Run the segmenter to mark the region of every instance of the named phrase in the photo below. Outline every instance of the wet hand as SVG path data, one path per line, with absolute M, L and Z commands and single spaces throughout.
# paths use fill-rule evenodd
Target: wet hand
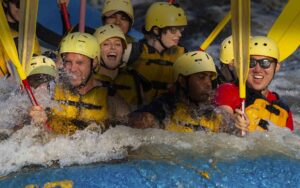
M 236 109 L 234 115 L 235 127 L 239 129 L 243 132 L 245 133 L 248 132 L 248 127 L 250 123 L 249 119 L 246 114 L 243 113 L 242 110 L 238 109 Z
M 45 125 L 48 119 L 47 115 L 44 109 L 40 106 L 32 106 L 29 111 L 29 116 L 30 116 L 33 123 L 34 124 L 39 126 L 41 125 Z

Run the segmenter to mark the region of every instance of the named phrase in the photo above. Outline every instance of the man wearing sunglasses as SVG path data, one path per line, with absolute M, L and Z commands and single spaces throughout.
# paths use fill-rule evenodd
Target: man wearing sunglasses
M 279 98 L 278 94 L 269 90 L 268 87 L 274 77 L 275 73 L 279 71 L 280 67 L 280 62 L 278 62 L 279 56 L 279 51 L 276 43 L 272 40 L 263 36 L 257 36 L 250 39 L 250 67 L 246 85 L 246 99 L 245 118 L 249 119 L 250 123 L 248 129 L 249 132 L 258 131 L 264 131 L 268 130 L 271 124 L 281 127 L 288 127 L 292 132 L 294 128 L 292 114 L 288 106 Z M 230 113 L 233 114 L 240 109 L 241 105 L 237 83 L 227 83 L 219 86 L 216 91 L 215 100 L 216 104 Z

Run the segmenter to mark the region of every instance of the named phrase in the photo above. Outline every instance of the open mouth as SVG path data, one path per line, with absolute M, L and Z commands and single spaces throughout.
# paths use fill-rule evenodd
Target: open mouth
M 107 56 L 108 60 L 112 60 L 113 61 L 117 59 L 117 54 L 112 52 L 113 53 L 109 53 Z
M 253 78 L 256 79 L 262 79 L 265 78 L 261 75 L 253 75 Z

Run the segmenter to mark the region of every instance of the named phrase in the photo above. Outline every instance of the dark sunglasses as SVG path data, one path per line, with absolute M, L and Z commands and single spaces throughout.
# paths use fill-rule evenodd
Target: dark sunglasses
M 276 61 L 273 59 L 266 58 L 262 59 L 258 59 L 260 60 L 256 59 L 250 58 L 250 68 L 254 68 L 257 64 L 257 63 L 259 64 L 261 68 L 266 69 L 268 69 L 271 65 L 271 63 L 275 63 Z

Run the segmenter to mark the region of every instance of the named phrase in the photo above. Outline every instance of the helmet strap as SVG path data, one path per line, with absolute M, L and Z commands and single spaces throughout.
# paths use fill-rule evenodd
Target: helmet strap
M 181 81 L 179 81 L 177 82 L 179 87 L 183 92 L 184 95 L 188 98 L 190 97 L 188 97 L 189 95 L 189 90 L 190 90 L 188 82 L 189 80 L 189 76 L 187 76 L 179 75 L 182 77 Z
M 121 59 L 121 61 L 115 68 L 111 68 L 109 67 L 105 64 L 103 59 L 101 57 L 100 61 L 100 65 L 105 68 L 109 70 L 115 70 L 120 68 L 120 66 L 124 63 Z
M 269 84 L 267 85 L 271 85 L 270 84 L 274 78 L 276 73 L 277 63 L 279 62 L 276 61 L 275 65 L 274 72 L 273 76 Z
M 82 88 L 86 86 L 88 82 L 91 78 L 93 73 L 93 61 L 95 60 L 91 59 L 90 67 L 90 71 L 88 76 L 83 83 L 81 83 L 78 87 L 78 88 Z
M 162 29 L 157 27 L 154 27 L 152 30 L 152 32 L 155 38 L 155 40 L 157 40 L 164 49 L 167 49 L 166 45 L 165 45 L 161 39 L 162 33 Z

